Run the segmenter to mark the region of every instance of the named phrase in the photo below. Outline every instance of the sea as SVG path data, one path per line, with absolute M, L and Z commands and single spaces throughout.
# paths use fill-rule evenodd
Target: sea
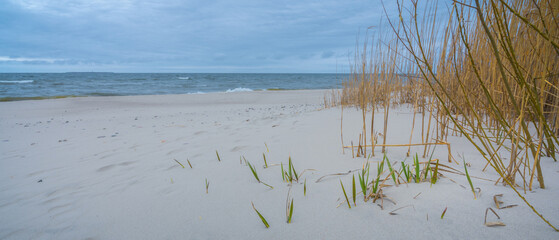
M 262 91 L 312 89 L 327 89 L 340 88 L 342 81 L 347 77 L 342 74 L 303 74 L 295 73 L 269 74 L 251 73 L 247 74 L 239 73 L 117 73 L 95 72 L 78 72 L 76 73 L 0 73 L 0 100 L 5 101 L 31 99 L 56 98 L 75 96 L 110 96 L 143 95 L 186 94 L 201 94 L 219 92 Z

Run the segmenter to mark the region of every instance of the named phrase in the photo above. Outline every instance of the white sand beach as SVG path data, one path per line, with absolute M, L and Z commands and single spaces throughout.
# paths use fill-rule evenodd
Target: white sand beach
M 340 132 L 341 108 L 323 108 L 323 97 L 327 90 L 301 90 L 297 91 L 265 91 L 182 95 L 87 97 L 32 101 L 0 102 L 0 239 L 558 239 L 559 234 L 545 223 L 508 187 L 493 184 L 499 176 L 491 169 L 481 172 L 486 162 L 464 137 L 449 136 L 453 157 L 462 164 L 447 163 L 447 147 L 437 147 L 432 157 L 463 171 L 462 159 L 467 162 L 474 187 L 482 190 L 475 200 L 465 176 L 447 173 L 434 186 L 427 182 L 385 187 L 382 192 L 393 201 L 364 202 L 362 194 L 357 196 L 356 206 L 348 209 L 340 184 L 341 179 L 350 198 L 352 174 L 321 177 L 361 169 L 366 158 L 352 158 L 351 150 L 342 151 Z M 527 200 L 555 226 L 559 226 L 559 211 L 556 202 L 559 197 L 559 165 L 549 158 L 542 158 L 542 166 L 547 188 L 525 193 Z M 387 140 L 391 144 L 407 144 L 411 133 L 412 110 L 401 107 L 390 111 Z M 344 109 L 343 138 L 345 144 L 357 143 L 359 133 L 362 129 L 360 109 Z M 291 185 L 283 181 L 280 163 L 286 167 L 290 156 L 299 175 L 299 182 Z M 412 157 L 406 157 L 407 147 L 388 148 L 388 159 L 399 167 L 400 162 L 412 163 Z M 294 202 L 292 223 L 286 223 L 286 200 L 289 190 Z M 371 177 L 376 177 L 376 167 L 383 157 L 378 147 L 371 159 Z M 487 221 L 500 221 L 507 226 L 489 227 L 484 225 L 485 211 L 491 207 L 500 217 L 488 213 Z M 243 156 L 255 166 L 261 180 L 274 189 L 257 182 L 248 166 L 241 160 Z M 519 206 L 498 210 L 493 200 L 496 194 L 502 194 L 503 205 Z M 266 228 L 252 207 L 251 201 L 271 226 Z M 411 153 L 422 155 L 423 147 L 412 147 Z M 412 142 L 420 141 L 417 129 Z M 263 153 L 267 160 L 268 168 L 264 168 Z M 378 122 L 382 121 L 382 114 L 378 114 Z

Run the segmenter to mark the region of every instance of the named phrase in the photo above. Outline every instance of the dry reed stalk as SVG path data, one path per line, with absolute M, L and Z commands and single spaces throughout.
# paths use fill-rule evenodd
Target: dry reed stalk
M 527 205 L 548 224 L 556 230 L 543 216 L 536 211 L 516 189 L 516 181 L 521 180 L 524 184 L 524 191 L 531 188 L 535 178 L 541 188 L 545 188 L 540 162 L 543 156 L 551 157 L 556 161 L 559 130 L 559 38 L 559 8 L 555 2 L 544 0 L 524 1 L 490 0 L 484 1 L 475 0 L 464 2 L 455 1 L 442 36 L 438 30 L 435 4 L 427 6 L 424 19 L 418 19 L 418 1 L 411 1 L 411 7 L 405 9 L 398 0 L 399 19 L 394 23 L 388 19 L 393 35 L 385 34 L 371 45 L 371 58 L 369 63 L 356 57 L 362 63 L 353 65 L 353 77 L 345 84 L 340 97 L 340 105 L 360 107 L 371 106 L 372 114 L 370 142 L 374 153 L 374 147 L 386 145 L 386 127 L 388 111 L 391 102 L 398 104 L 406 102 L 405 97 L 411 90 L 411 83 L 401 83 L 394 69 L 407 69 L 407 76 L 413 73 L 419 94 L 417 99 L 422 116 L 421 143 L 429 142 L 430 134 L 441 140 L 446 140 L 450 131 L 468 139 L 500 177 L 502 182 L 510 186 Z M 376 145 L 374 139 L 374 113 L 377 106 L 385 108 L 383 144 Z M 510 159 L 504 159 L 499 152 L 510 151 Z M 424 158 L 430 145 L 425 145 Z M 398 41 L 383 41 L 394 37 Z M 518 171 L 522 165 L 525 171 Z M 369 78 L 359 77 L 368 74 Z
M 507 184 L 547 223 L 555 229 L 550 223 L 533 208 L 515 188 L 509 179 L 505 177 L 507 173 L 500 155 L 496 153 L 491 137 L 495 133 L 484 130 L 484 125 L 493 123 L 500 128 L 497 132 L 505 132 L 512 127 L 508 124 L 512 117 L 518 116 L 520 112 L 517 99 L 520 94 L 512 92 L 522 88 L 510 86 L 514 84 L 527 85 L 526 74 L 522 72 L 528 69 L 521 67 L 515 53 L 522 45 L 513 45 L 510 32 L 512 28 L 502 19 L 508 19 L 503 7 L 499 8 L 496 4 L 506 5 L 505 1 L 493 1 L 489 4 L 482 5 L 476 0 L 473 7 L 476 27 L 465 30 L 464 25 L 469 24 L 468 17 L 464 18 L 464 12 L 470 12 L 462 7 L 452 6 L 457 16 L 458 47 L 453 46 L 453 52 L 460 52 L 454 49 L 462 47 L 466 50 L 465 59 L 462 63 L 470 71 L 454 74 L 458 77 L 459 89 L 466 97 L 469 90 L 464 83 L 467 79 L 472 79 L 472 83 L 481 89 L 483 94 L 474 95 L 464 103 L 456 101 L 446 88 L 445 81 L 439 79 L 444 74 L 435 74 L 431 63 L 427 57 L 417 23 L 417 15 L 412 15 L 412 27 L 408 28 L 399 39 L 411 52 L 424 78 L 433 78 L 434 84 L 426 80 L 442 107 L 454 124 L 457 124 L 456 118 L 452 116 L 451 107 L 462 115 L 465 125 L 457 125 L 461 131 L 482 154 Z M 554 149 L 557 142 L 556 136 L 550 131 L 546 120 L 541 109 L 541 101 L 537 100 L 538 88 L 525 88 L 533 91 L 527 91 L 527 96 L 530 104 L 527 110 L 532 116 L 531 121 L 537 121 L 539 125 L 533 122 L 535 129 L 540 129 L 539 134 L 540 143 L 546 138 L 546 149 L 548 154 L 554 157 L 550 150 Z M 529 121 L 521 121 L 522 132 L 517 135 L 526 136 L 523 145 L 531 150 L 534 162 L 541 188 L 545 187 L 539 164 L 539 153 L 541 148 L 536 149 L 532 141 L 532 136 L 527 126 Z M 477 58 L 486 56 L 493 59 L 489 65 L 489 69 L 484 68 L 488 65 L 480 65 Z M 498 51 L 504 52 L 506 61 L 502 61 Z M 505 65 L 512 69 L 509 76 L 504 70 Z M 505 92 L 494 91 L 495 87 L 505 88 Z M 491 19 L 492 29 L 488 27 L 486 18 Z M 486 151 L 497 158 L 487 158 Z M 477 137 L 481 143 L 473 142 L 473 137 Z M 487 106 L 488 102 L 489 108 L 477 108 L 473 106 Z M 482 53 L 475 50 L 483 48 L 487 50 Z M 471 104 L 480 100 L 486 104 Z M 417 11 L 417 5 L 414 1 L 413 11 Z M 513 14 L 517 15 L 514 9 L 508 8 Z M 497 45 L 495 41 L 500 41 L 502 45 Z M 486 15 L 481 11 L 484 6 Z M 505 137 L 512 139 L 513 134 Z M 525 7 L 532 3 L 523 3 Z M 492 74 L 490 78 L 482 76 Z M 500 78 L 500 82 L 491 81 Z M 465 75 L 461 80 L 459 75 Z M 513 20 L 509 24 L 516 24 Z M 400 17 L 400 23 L 404 24 Z M 473 134 L 469 134 L 466 128 Z M 482 46 L 475 48 L 471 46 Z
M 412 144 L 378 144 L 375 146 L 390 147 L 402 147 L 421 146 L 440 145 L 446 145 L 448 150 L 448 160 L 450 163 L 454 159 L 452 156 L 451 152 L 451 148 L 450 143 L 440 141 L 438 142 L 416 143 Z M 353 148 L 355 148 L 355 146 L 351 145 L 353 146 L 345 146 L 342 148 L 351 148 L 353 152 Z M 361 146 L 364 147 L 373 147 L 370 145 L 364 145 L 366 146 Z M 359 157 L 359 156 L 360 155 L 356 156 Z

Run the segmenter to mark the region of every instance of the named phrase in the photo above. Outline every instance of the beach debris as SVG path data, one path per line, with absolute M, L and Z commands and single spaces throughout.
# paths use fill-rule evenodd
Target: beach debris
M 43 180 L 41 179 L 36 182 L 40 183 L 44 181 Z
M 516 204 L 503 206 L 500 205 L 504 203 L 498 199 L 498 197 L 502 197 L 504 195 L 502 194 L 497 194 L 493 196 L 494 201 L 495 205 L 496 205 L 497 209 L 502 209 L 515 207 L 517 206 Z
M 415 199 L 423 192 L 419 192 L 416 196 L 413 197 L 413 199 Z
M 191 169 L 193 168 L 189 160 L 190 159 L 187 159 L 187 163 L 188 163 Z
M 503 222 L 499 221 L 489 222 L 487 222 L 487 214 L 489 210 L 499 219 L 500 219 L 500 216 L 490 207 L 486 209 L 484 223 L 485 226 L 489 227 L 506 226 Z
M 441 215 L 441 219 L 443 219 L 445 214 L 446 214 L 447 208 L 449 207 L 445 207 L 445 208 Z
M 391 215 L 397 215 L 399 214 L 395 212 L 397 211 L 411 206 L 415 211 L 415 209 L 414 205 L 408 205 L 401 207 L 394 210 L 388 213 Z
M 347 175 L 353 172 L 361 170 L 362 169 L 358 169 L 354 170 L 349 170 L 348 172 L 344 173 L 340 173 L 328 174 L 324 176 L 321 177 L 314 182 L 317 183 L 323 180 L 323 178 L 325 178 L 331 176 L 336 176 Z

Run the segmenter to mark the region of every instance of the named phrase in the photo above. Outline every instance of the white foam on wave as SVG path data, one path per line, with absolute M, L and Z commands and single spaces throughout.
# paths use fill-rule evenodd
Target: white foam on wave
M 186 94 L 207 94 L 205 92 L 199 91 L 198 92 L 194 92 L 188 93 Z
M 253 91 L 253 90 L 249 88 L 238 87 L 238 88 L 233 89 L 229 89 L 225 92 L 227 93 L 236 92 L 248 92 Z
M 190 77 L 178 77 L 178 79 L 185 80 L 190 80 Z
M 33 80 L 12 80 L 14 81 L 10 80 L 0 80 L 0 83 L 10 83 L 14 84 L 23 83 L 32 83 L 35 81 Z

